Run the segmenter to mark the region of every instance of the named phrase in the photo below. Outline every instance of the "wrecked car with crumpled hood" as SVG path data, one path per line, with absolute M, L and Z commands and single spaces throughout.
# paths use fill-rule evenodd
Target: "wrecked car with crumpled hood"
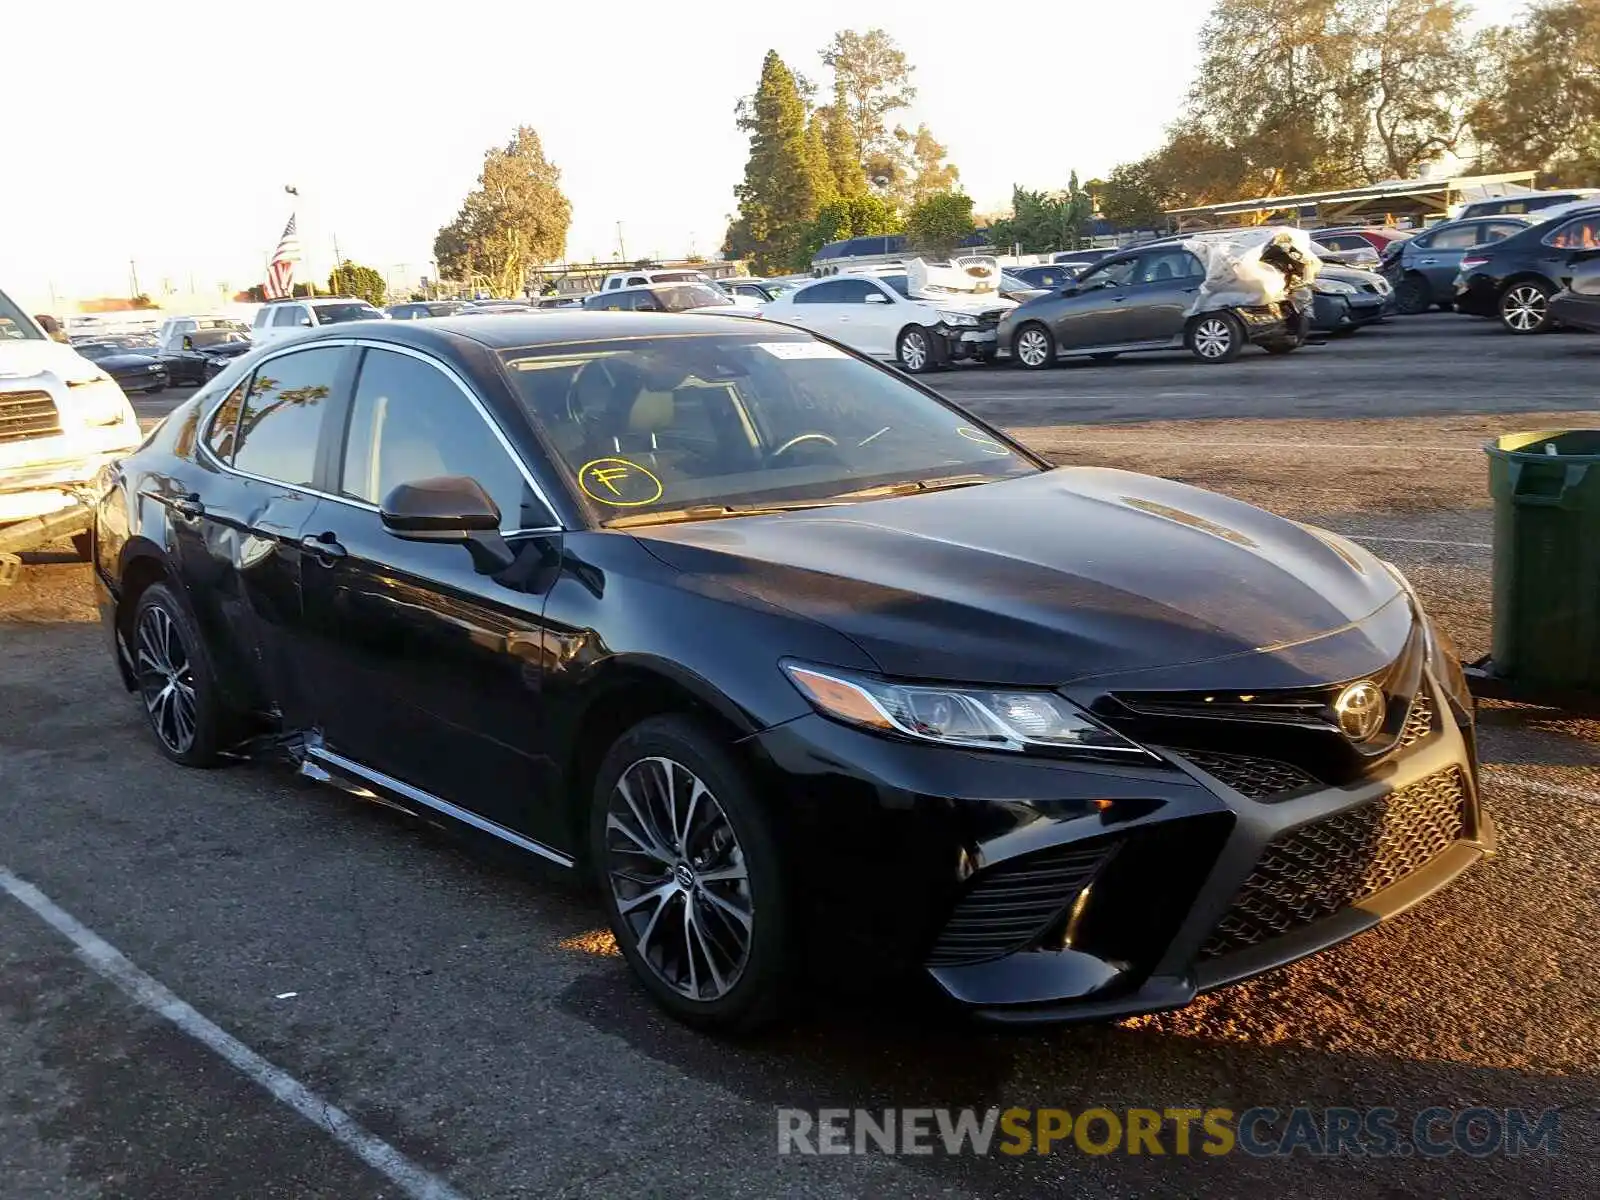
M 1124 353 L 1186 348 L 1203 363 L 1229 362 L 1251 344 L 1275 354 L 1291 352 L 1304 343 L 1319 263 L 1304 232 L 1280 227 L 1208 233 L 1169 239 L 1121 250 L 1102 259 L 1066 288 L 1027 302 L 1003 317 L 997 330 L 998 353 L 1027 369 L 1044 369 L 1065 357 L 1086 356 L 1105 361 Z

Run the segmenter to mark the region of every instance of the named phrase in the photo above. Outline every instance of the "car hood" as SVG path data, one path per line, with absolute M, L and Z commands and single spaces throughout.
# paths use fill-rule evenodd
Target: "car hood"
M 91 361 L 107 372 L 134 370 L 144 370 L 152 366 L 159 365 L 159 360 L 155 352 L 146 353 L 133 351 L 105 356 Z
M 23 378 L 32 378 L 47 374 L 65 379 L 80 380 L 92 377 L 97 367 L 69 345 L 49 340 L 24 340 L 0 339 L 0 381 Z
M 713 594 L 742 593 L 820 622 L 855 641 L 887 675 L 1045 687 L 1138 674 L 1142 686 L 1204 687 L 1221 678 L 1260 688 L 1306 686 L 1375 671 L 1399 653 L 1412 621 L 1399 583 L 1375 557 L 1342 538 L 1291 522 L 1227 497 L 1158 478 L 1103 468 L 1064 468 L 992 484 L 799 513 L 647 527 L 630 531 L 659 558 L 683 573 L 683 585 Z M 1252 655 L 1257 664 L 1242 674 L 1236 662 Z
M 198 347 L 198 352 L 208 357 L 215 357 L 231 358 L 248 352 L 255 347 L 249 342 L 228 342 Z

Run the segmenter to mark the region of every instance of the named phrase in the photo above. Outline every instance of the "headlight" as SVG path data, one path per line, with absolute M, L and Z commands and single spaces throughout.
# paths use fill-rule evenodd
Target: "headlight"
M 90 386 L 79 386 L 72 392 L 71 397 L 82 420 L 90 426 L 111 426 L 121 423 L 133 414 L 125 395 L 114 381 L 108 376 Z
M 978 323 L 976 318 L 970 314 L 940 310 L 939 317 L 946 324 L 952 326 L 960 326 L 975 327 Z
M 1415 616 L 1423 624 L 1425 662 L 1428 669 L 1444 688 L 1447 694 L 1463 713 L 1470 714 L 1474 709 L 1474 701 L 1464 674 L 1458 651 L 1449 637 L 1426 613 L 1413 587 L 1397 566 L 1386 560 L 1380 560 L 1406 594 Z
M 1334 280 L 1317 279 L 1313 281 L 1312 287 L 1315 292 L 1326 295 L 1356 295 L 1357 288 L 1349 284 Z
M 953 746 L 1021 751 L 1030 747 L 1145 756 L 1146 751 L 1095 721 L 1065 699 L 1051 692 L 905 685 L 869 676 L 784 662 L 783 669 L 802 694 L 824 715 L 870 730 Z

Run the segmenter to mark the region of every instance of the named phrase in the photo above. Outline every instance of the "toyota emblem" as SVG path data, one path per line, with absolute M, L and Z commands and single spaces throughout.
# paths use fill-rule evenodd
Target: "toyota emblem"
M 1361 680 L 1346 687 L 1335 700 L 1334 707 L 1341 731 L 1353 742 L 1361 743 L 1369 741 L 1383 729 L 1386 715 L 1386 701 L 1382 690 L 1371 681 Z

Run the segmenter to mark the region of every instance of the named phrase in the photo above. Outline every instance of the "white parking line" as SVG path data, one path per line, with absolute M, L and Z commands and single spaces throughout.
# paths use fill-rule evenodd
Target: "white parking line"
M 1499 782 L 1537 794 L 1582 801 L 1600 806 L 1600 792 L 1563 786 L 1512 774 L 1505 768 L 1495 764 L 1486 764 L 1485 769 Z
M 30 884 L 0 866 L 0 888 L 72 942 L 83 961 L 144 1008 L 167 1019 L 187 1035 L 204 1044 L 284 1104 L 327 1133 L 414 1200 L 463 1200 L 461 1194 L 384 1142 L 339 1109 L 260 1056 L 195 1010 Z

